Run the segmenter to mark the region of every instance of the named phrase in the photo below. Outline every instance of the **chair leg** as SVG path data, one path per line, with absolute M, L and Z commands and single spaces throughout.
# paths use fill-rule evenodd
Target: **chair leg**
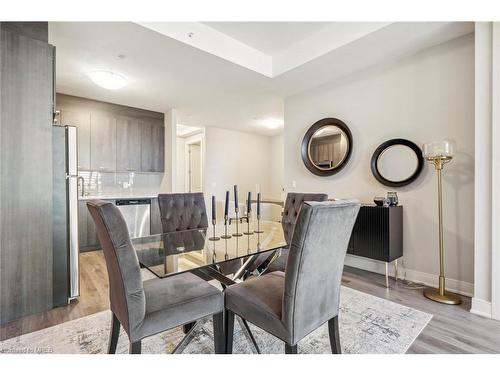
M 130 342 L 129 353 L 132 354 L 141 354 L 141 340 L 139 340 L 139 341 L 131 343 Z
M 295 345 L 289 345 L 289 344 L 285 342 L 285 354 L 296 354 L 298 353 L 297 348 L 297 344 Z
M 232 354 L 233 345 L 234 325 L 234 314 L 233 312 L 229 310 L 225 310 L 225 333 L 226 337 L 225 348 L 225 353 L 228 354 Z
M 225 354 L 225 341 L 224 328 L 223 317 L 225 313 L 221 312 L 213 315 L 213 328 L 214 338 L 215 354 Z
M 331 349 L 333 354 L 341 354 L 341 348 L 339 335 L 338 314 L 337 316 L 333 318 L 328 321 L 329 334 Z
M 112 319 L 110 333 L 108 347 L 108 354 L 115 354 L 116 352 L 120 329 L 120 323 L 118 319 L 114 313 L 112 313 Z

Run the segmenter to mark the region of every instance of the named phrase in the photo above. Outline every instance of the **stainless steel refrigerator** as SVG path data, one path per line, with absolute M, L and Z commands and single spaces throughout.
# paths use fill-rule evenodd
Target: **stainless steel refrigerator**
M 73 299 L 78 297 L 80 293 L 79 276 L 78 209 L 78 175 L 77 128 L 73 126 L 53 126 L 53 255 L 53 303 L 55 307 L 67 304 Z

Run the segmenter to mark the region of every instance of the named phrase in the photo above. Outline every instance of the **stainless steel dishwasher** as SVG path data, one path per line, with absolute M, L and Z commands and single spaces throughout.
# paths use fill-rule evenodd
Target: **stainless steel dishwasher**
M 150 199 L 120 199 L 116 201 L 116 205 L 124 216 L 129 232 L 131 238 L 141 237 L 150 235 L 150 214 L 151 210 L 150 205 Z

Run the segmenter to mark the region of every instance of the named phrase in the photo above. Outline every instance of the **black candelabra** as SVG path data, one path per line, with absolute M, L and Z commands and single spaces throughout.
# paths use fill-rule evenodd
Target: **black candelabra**
M 260 193 L 261 192 L 257 193 L 257 230 L 254 231 L 254 232 L 259 234 L 264 232 L 260 229 L 261 210 L 261 195 Z
M 224 235 L 221 236 L 221 238 L 226 240 L 232 237 L 230 236 L 232 235 L 228 235 L 228 226 L 230 223 L 230 221 L 228 212 L 229 208 L 229 191 L 226 191 L 225 201 L 224 218 Z
M 251 205 L 251 192 L 248 192 L 247 205 L 247 214 L 245 218 L 244 219 L 246 220 L 247 224 L 247 231 L 243 234 L 250 236 L 248 235 L 253 235 L 254 232 L 250 230 L 251 210 L 252 212 Z
M 240 222 L 239 213 L 238 194 L 237 185 L 234 185 L 234 189 L 235 209 L 235 214 L 236 228 L 236 232 L 232 234 L 235 237 L 239 237 L 243 235 L 243 234 L 239 232 L 239 220 Z M 230 218 L 229 224 L 231 224 L 231 220 Z
M 219 241 L 221 237 L 217 237 L 216 234 L 216 205 L 215 196 L 212 196 L 212 222 L 213 232 L 213 236 L 208 239 L 211 241 Z

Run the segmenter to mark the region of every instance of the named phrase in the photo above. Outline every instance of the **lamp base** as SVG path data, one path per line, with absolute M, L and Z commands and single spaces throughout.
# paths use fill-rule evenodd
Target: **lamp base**
M 440 303 L 452 305 L 456 305 L 461 304 L 462 301 L 460 296 L 457 294 L 446 291 L 445 290 L 444 295 L 439 294 L 439 289 L 433 288 L 425 288 L 423 292 L 424 296 L 429 299 Z

